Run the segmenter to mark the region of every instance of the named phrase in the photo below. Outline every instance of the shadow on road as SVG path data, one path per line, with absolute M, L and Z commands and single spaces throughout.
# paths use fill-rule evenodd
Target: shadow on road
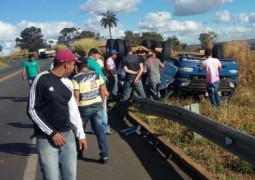
M 172 177 L 172 179 L 182 179 L 176 172 L 169 162 L 163 156 L 159 154 L 159 152 L 155 150 L 152 143 L 147 139 L 144 137 L 140 136 L 136 133 L 135 133 L 128 135 L 120 134 L 120 137 L 125 141 L 126 141 L 140 161 L 152 179 L 167 179 L 167 177 Z M 122 120 L 118 118 L 118 110 L 117 108 L 113 110 L 108 112 L 111 127 L 114 131 L 119 132 L 124 129 L 128 127 L 126 123 Z
M 32 144 L 22 143 L 8 143 L 4 144 L 0 144 L 0 151 L 6 153 L 10 154 L 14 154 L 24 156 L 30 156 L 32 154 L 37 154 L 36 147 L 36 146 Z
M 27 102 L 28 101 L 28 97 L 0 97 L 0 100 L 10 100 L 14 102 Z
M 18 128 L 23 128 L 24 129 L 29 128 L 33 128 L 33 124 L 26 124 L 19 122 L 15 122 L 13 123 L 7 123 L 8 125 Z

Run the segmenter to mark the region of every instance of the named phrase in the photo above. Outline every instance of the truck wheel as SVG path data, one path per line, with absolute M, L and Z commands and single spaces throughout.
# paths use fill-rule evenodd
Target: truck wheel
M 151 49 L 155 50 L 153 49 L 157 48 L 161 48 L 162 46 L 162 45 L 160 41 L 152 40 L 151 41 Z
M 171 41 L 164 41 L 163 43 L 163 47 L 161 57 L 161 62 L 164 62 L 166 60 L 171 60 L 172 45 Z
M 152 45 L 150 40 L 143 40 L 142 43 L 142 45 L 149 49 L 151 49 L 151 45 Z
M 213 47 L 212 52 L 212 56 L 215 58 L 221 59 L 225 59 L 224 54 L 224 44 L 222 43 L 218 43 L 220 44 L 215 44 Z
M 120 60 L 124 57 L 125 53 L 125 49 L 124 45 L 123 40 L 119 39 L 116 39 L 114 43 L 113 49 L 117 50 L 119 52 L 116 62 L 116 67 L 118 67 Z
M 124 51 L 124 56 L 127 55 L 128 51 L 128 48 L 131 47 L 130 41 L 128 40 L 123 40 L 125 52 Z
M 110 56 L 110 52 L 113 48 L 115 40 L 113 39 L 108 39 L 106 43 L 106 56 L 109 57 Z

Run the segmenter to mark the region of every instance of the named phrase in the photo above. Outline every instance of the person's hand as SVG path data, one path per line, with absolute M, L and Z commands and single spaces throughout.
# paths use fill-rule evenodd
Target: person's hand
M 53 141 L 56 146 L 64 146 L 66 143 L 65 137 L 60 133 L 56 133 L 52 138 Z
M 24 80 L 27 78 L 23 77 L 21 78 Z
M 88 149 L 87 140 L 85 139 L 79 139 L 79 150 L 87 150 Z
M 105 92 L 105 96 L 108 97 L 109 96 L 109 92 L 106 90 Z
M 139 79 L 134 79 L 134 85 L 136 85 L 137 87 Z

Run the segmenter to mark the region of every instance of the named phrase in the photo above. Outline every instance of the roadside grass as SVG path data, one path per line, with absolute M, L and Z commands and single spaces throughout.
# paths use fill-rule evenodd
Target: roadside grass
M 191 157 L 219 179 L 237 180 L 242 179 L 255 179 L 255 167 L 249 163 L 244 161 L 206 139 L 194 140 L 192 132 L 188 129 L 173 121 L 146 115 L 137 111 L 136 115 L 144 120 L 151 128 L 165 136 L 166 139 L 180 148 L 188 155 Z M 200 102 L 200 114 L 205 116 L 250 135 L 255 136 L 255 90 L 254 92 L 255 84 L 255 52 L 251 51 L 247 43 L 238 41 L 234 41 L 226 44 L 224 48 L 226 57 L 230 59 L 236 59 L 240 67 L 239 85 L 233 97 L 228 101 L 224 101 L 221 109 L 219 110 L 212 109 L 208 98 L 207 98 Z M 170 99 L 164 102 L 172 105 L 183 106 L 198 102 L 192 99 Z
M 72 46 L 72 49 L 77 52 L 86 51 L 88 55 L 89 50 L 92 48 L 100 48 L 100 46 L 102 46 L 106 44 L 107 43 L 103 40 L 97 40 L 89 38 L 84 38 L 86 39 L 81 39 L 77 41 L 76 40 Z M 106 49 L 104 48 L 99 50 L 103 51 L 103 49 Z

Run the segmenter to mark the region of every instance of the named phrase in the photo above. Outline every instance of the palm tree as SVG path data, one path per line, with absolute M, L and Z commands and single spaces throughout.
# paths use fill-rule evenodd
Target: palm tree
M 111 30 L 112 27 L 113 29 L 113 26 L 117 27 L 117 23 L 118 19 L 116 18 L 116 14 L 112 12 L 110 12 L 109 10 L 105 13 L 100 14 L 103 16 L 100 22 L 103 27 L 104 25 L 104 28 L 108 28 L 107 27 L 109 28 L 110 38 L 111 39 L 112 39 Z

